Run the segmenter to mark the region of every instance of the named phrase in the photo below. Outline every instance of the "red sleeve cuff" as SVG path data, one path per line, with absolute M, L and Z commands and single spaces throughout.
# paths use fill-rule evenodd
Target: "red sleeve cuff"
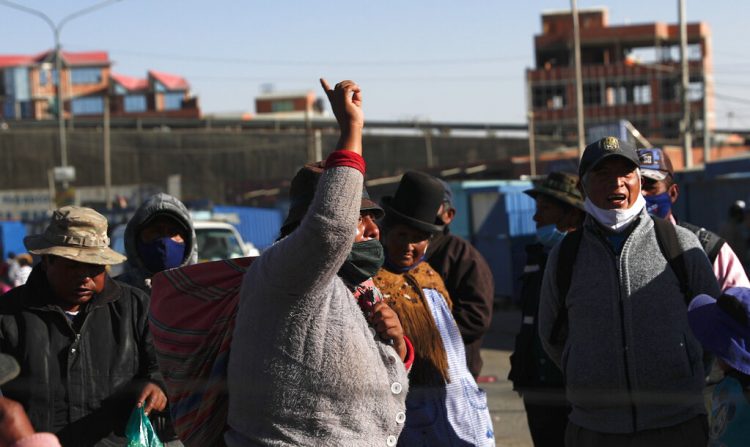
M 415 353 L 414 348 L 411 342 L 408 337 L 404 335 L 404 340 L 406 347 L 407 352 L 404 361 L 404 365 L 407 372 L 409 372 L 414 362 L 415 357 Z
M 366 168 L 365 162 L 362 156 L 354 152 L 347 150 L 336 150 L 327 157 L 325 164 L 326 169 L 344 166 L 353 168 L 359 170 L 364 176 Z

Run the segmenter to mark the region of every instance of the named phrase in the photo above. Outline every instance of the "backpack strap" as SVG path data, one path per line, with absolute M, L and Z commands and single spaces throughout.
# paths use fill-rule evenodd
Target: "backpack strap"
M 558 254 L 556 274 L 556 280 L 559 298 L 561 303 L 557 318 L 554 323 L 550 336 L 550 343 L 554 344 L 560 341 L 560 334 L 563 328 L 567 326 L 568 318 L 566 300 L 571 284 L 573 269 L 576 259 L 582 238 L 583 230 L 578 230 L 567 234 L 560 243 L 560 248 Z
M 677 277 L 680 284 L 680 289 L 683 294 L 686 305 L 690 302 L 693 296 L 689 286 L 688 273 L 683 250 L 679 243 L 676 230 L 672 223 L 660 218 L 652 217 L 654 224 L 657 242 L 662 253 L 666 259 L 670 267 Z
M 702 227 L 697 226 L 687 222 L 679 222 L 678 224 L 694 233 L 697 237 L 707 255 L 712 267 L 720 251 L 726 241 L 717 234 Z

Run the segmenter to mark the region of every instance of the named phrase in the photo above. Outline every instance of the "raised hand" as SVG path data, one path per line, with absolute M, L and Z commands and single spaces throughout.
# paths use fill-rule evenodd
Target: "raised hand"
M 353 151 L 361 155 L 362 151 L 361 139 L 362 135 L 362 129 L 364 125 L 364 115 L 362 109 L 362 95 L 360 87 L 354 82 L 350 80 L 341 81 L 332 89 L 325 79 L 321 78 L 320 83 L 328 98 L 337 121 L 341 132 L 339 142 L 336 149 L 343 149 Z

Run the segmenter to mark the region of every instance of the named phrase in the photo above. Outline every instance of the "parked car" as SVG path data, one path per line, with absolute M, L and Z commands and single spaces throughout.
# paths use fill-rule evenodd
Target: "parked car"
M 197 220 L 193 222 L 196 233 L 198 252 L 198 261 L 202 262 L 245 257 L 257 256 L 261 253 L 252 243 L 243 241 L 242 237 L 235 227 L 226 222 Z M 126 225 L 117 225 L 110 234 L 110 245 L 112 249 L 125 255 L 125 247 L 124 236 Z M 114 277 L 122 273 L 124 269 L 124 263 L 110 267 L 110 275 Z

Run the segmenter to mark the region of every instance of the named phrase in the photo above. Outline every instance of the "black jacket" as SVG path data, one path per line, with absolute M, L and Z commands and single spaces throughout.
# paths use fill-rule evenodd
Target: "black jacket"
M 463 339 L 465 346 L 468 367 L 474 377 L 478 376 L 483 365 L 480 350 L 485 333 L 489 330 L 493 313 L 494 289 L 494 281 L 492 273 L 486 261 L 470 242 L 451 234 L 447 227 L 443 233 L 436 235 L 429 245 L 426 256 L 430 266 L 440 274 L 453 303 L 453 314 Z
M 535 243 L 526 246 L 527 260 L 522 278 L 521 297 L 522 325 L 516 337 L 514 351 L 510 357 L 511 367 L 508 379 L 512 381 L 514 390 L 519 391 L 524 391 L 536 389 L 564 388 L 563 374 L 545 352 L 539 338 L 538 327 L 538 314 L 542 281 L 547 260 L 547 254 L 542 244 Z
M 7 293 L 0 302 L 0 350 L 15 357 L 21 366 L 21 374 L 14 380 L 2 386 L 3 395 L 20 402 L 27 412 L 36 431 L 56 432 L 64 446 L 104 446 L 127 445 L 122 436 L 126 422 L 144 385 L 150 380 L 165 388 L 159 371 L 147 322 L 149 297 L 139 290 L 107 278 L 103 292 L 97 295 L 84 307 L 73 325 L 59 306 L 52 304 L 53 294 L 43 270 L 37 265 L 26 284 Z

